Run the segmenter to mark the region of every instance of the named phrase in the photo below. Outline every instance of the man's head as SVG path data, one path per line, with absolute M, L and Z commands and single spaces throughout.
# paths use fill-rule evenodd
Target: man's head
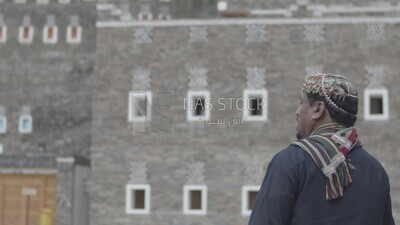
M 313 131 L 321 125 L 328 122 L 337 122 L 342 124 L 347 127 L 355 126 L 354 125 L 357 119 L 358 105 L 358 98 L 356 89 L 351 82 L 347 80 L 347 78 L 341 75 L 325 74 L 319 74 L 306 77 L 305 83 L 303 85 L 301 95 L 300 105 L 296 111 L 296 115 L 298 123 L 297 130 L 297 138 L 301 139 L 309 136 L 312 131 Z

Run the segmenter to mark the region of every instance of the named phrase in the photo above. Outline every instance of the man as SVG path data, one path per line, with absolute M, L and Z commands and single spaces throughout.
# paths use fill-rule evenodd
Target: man
M 301 94 L 300 105 L 296 111 L 297 123 L 297 136 L 298 140 L 276 155 L 270 162 L 251 214 L 249 225 L 390 225 L 394 224 L 391 208 L 390 190 L 388 176 L 379 162 L 364 150 L 360 142 L 357 138 L 357 131 L 353 127 L 357 119 L 358 103 L 357 91 L 345 76 L 328 74 L 319 74 L 306 78 Z

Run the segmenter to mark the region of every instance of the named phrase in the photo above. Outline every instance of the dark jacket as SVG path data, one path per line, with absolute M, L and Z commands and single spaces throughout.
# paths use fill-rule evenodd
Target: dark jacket
M 344 189 L 344 196 L 334 200 L 328 201 L 325 197 L 325 177 L 310 156 L 298 146 L 291 145 L 276 155 L 271 161 L 268 166 L 267 172 L 252 210 L 249 225 L 394 225 L 391 207 L 390 189 L 388 177 L 384 169 L 379 162 L 361 147 L 351 151 L 351 164 L 355 166 L 355 170 L 351 171 L 353 183 Z

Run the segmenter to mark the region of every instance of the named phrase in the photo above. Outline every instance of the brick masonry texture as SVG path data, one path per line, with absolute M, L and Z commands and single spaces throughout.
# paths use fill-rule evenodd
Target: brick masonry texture
M 256 165 L 264 169 L 272 156 L 295 140 L 295 111 L 297 107 L 301 83 L 304 78 L 306 65 L 323 65 L 323 71 L 347 75 L 358 88 L 360 98 L 358 126 L 361 140 L 368 151 L 382 162 L 391 178 L 394 213 L 398 211 L 400 204 L 398 197 L 400 193 L 398 160 L 400 156 L 395 146 L 399 143 L 396 135 L 399 130 L 399 91 L 395 84 L 399 83 L 397 56 L 400 52 L 395 44 L 400 34 L 398 24 L 387 24 L 385 41 L 371 44 L 365 40 L 365 24 L 325 24 L 325 40 L 321 42 L 309 42 L 304 39 L 303 25 L 272 25 L 266 27 L 266 42 L 246 42 L 246 27 L 238 25 L 222 26 L 208 26 L 208 42 L 189 44 L 189 27 L 154 27 L 152 44 L 135 45 L 132 39 L 135 27 L 120 28 L 102 28 L 97 31 L 96 77 L 93 97 L 92 174 L 93 185 L 91 214 L 92 224 L 159 224 L 247 224 L 248 217 L 241 215 L 241 186 L 246 184 L 245 173 L 247 165 Z M 208 69 L 208 87 L 215 107 L 210 118 L 240 118 L 243 111 L 235 110 L 218 111 L 217 99 L 221 97 L 242 98 L 242 92 L 247 86 L 246 67 L 266 67 L 265 77 L 268 94 L 269 122 L 253 122 L 232 128 L 225 125 L 213 125 L 209 128 L 186 121 L 184 102 L 189 86 L 187 65 L 199 65 Z M 146 133 L 129 133 L 130 124 L 127 120 L 127 109 L 128 93 L 132 90 L 131 71 L 140 67 L 151 69 L 149 90 L 153 92 L 153 104 L 157 91 L 171 91 L 171 107 L 156 107 L 159 113 L 171 119 L 172 123 L 171 132 L 163 132 L 149 125 Z M 366 87 L 365 64 L 385 64 L 385 87 L 389 89 L 390 107 L 390 120 L 382 122 L 365 121 L 363 114 L 363 91 Z M 129 181 L 129 162 L 143 161 L 148 163 L 148 183 L 152 186 L 151 211 L 149 215 L 125 215 L 125 186 Z M 186 181 L 186 163 L 205 162 L 204 182 L 208 187 L 208 212 L 206 216 L 190 216 L 182 214 L 182 188 Z M 398 222 L 399 215 L 395 214 Z
M 90 225 L 121 224 L 150 225 L 157 224 L 180 225 L 214 225 L 247 224 L 248 216 L 241 216 L 241 186 L 246 185 L 259 185 L 268 163 L 274 155 L 295 140 L 295 112 L 298 102 L 301 84 L 306 74 L 306 67 L 322 68 L 323 72 L 348 75 L 358 88 L 360 98 L 358 127 L 361 141 L 368 151 L 382 162 L 391 179 L 393 209 L 397 223 L 400 223 L 400 154 L 398 150 L 400 122 L 399 55 L 400 26 L 398 22 L 385 24 L 384 40 L 367 40 L 367 23 L 326 24 L 321 28 L 309 28 L 315 33 L 305 37 L 303 24 L 278 24 L 256 27 L 254 36 L 247 38 L 248 26 L 221 18 L 230 25 L 206 25 L 206 35 L 189 42 L 191 27 L 217 16 L 215 0 L 177 0 L 169 2 L 173 20 L 168 23 L 181 23 L 195 18 L 190 25 L 162 26 L 162 22 L 145 22 L 151 29 L 149 43 L 139 44 L 135 39 L 135 30 L 143 28 L 138 25 L 115 27 L 96 26 L 96 22 L 113 21 L 121 26 L 119 10 L 128 3 L 133 17 L 131 22 L 135 22 L 140 2 L 112 1 L 74 1 L 62 5 L 53 0 L 47 5 L 37 5 L 35 1 L 17 5 L 12 0 L 4 0 L 0 5 L 0 11 L 8 28 L 8 41 L 0 44 L 0 106 L 4 108 L 8 123 L 7 133 L 0 135 L 0 141 L 4 150 L 0 163 L 1 168 L 57 168 L 57 198 L 73 200 L 74 165 L 67 163 L 56 163 L 56 157 L 78 156 L 91 160 L 90 201 Z M 242 117 L 243 111 L 234 109 L 219 110 L 218 98 L 241 98 L 247 86 L 247 68 L 265 68 L 265 87 L 268 91 L 268 121 L 249 123 L 232 127 L 225 124 L 206 127 L 187 121 L 184 100 L 190 87 L 190 67 L 207 68 L 207 89 L 211 93 L 213 108 L 210 118 L 230 120 Z M 150 69 L 149 91 L 153 92 L 153 108 L 171 121 L 171 132 L 164 132 L 148 123 L 146 133 L 134 133 L 130 131 L 132 124 L 128 122 L 128 95 L 132 88 L 132 72 L 137 69 Z M 389 121 L 365 121 L 363 111 L 363 91 L 367 87 L 366 66 L 383 65 L 385 74 L 383 86 L 389 90 Z M 126 215 L 125 210 L 125 185 L 131 182 L 131 165 L 134 161 L 146 163 L 145 183 L 151 184 L 151 212 L 147 215 Z M 208 188 L 208 210 L 205 216 L 184 215 L 182 211 L 183 185 L 188 184 L 188 164 L 204 163 L 204 183 Z M 292 1 L 233 0 L 229 2 L 229 9 L 267 8 L 271 9 L 286 8 L 299 3 Z M 54 15 L 59 31 L 59 42 L 53 46 L 42 43 L 42 30 L 48 15 Z M 83 30 L 82 43 L 75 45 L 65 43 L 66 28 L 72 15 L 77 15 Z M 33 43 L 28 45 L 18 43 L 18 29 L 25 15 L 29 15 L 35 30 Z M 18 119 L 23 105 L 30 106 L 34 131 L 30 134 L 19 134 Z M 72 225 L 74 208 L 58 208 L 57 225 Z M 347 4 L 343 1 L 309 1 L 309 4 Z M 115 6 L 114 10 L 96 10 L 96 6 L 109 3 Z M 253 174 L 255 178 L 249 179 L 248 168 L 260 169 L 261 174 Z M 371 1 L 352 0 L 352 5 L 367 6 Z M 159 2 L 151 1 L 152 11 L 157 16 Z M 156 96 L 162 92 L 171 94 L 170 102 L 164 97 Z M 313 16 L 307 11 L 293 17 Z M 48 164 L 37 165 L 48 157 Z M 153 111 L 153 124 L 156 124 L 156 115 Z M 253 22 L 269 21 L 261 19 Z

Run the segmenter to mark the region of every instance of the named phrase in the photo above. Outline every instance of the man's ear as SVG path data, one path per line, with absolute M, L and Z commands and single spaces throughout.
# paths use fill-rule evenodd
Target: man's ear
M 318 120 L 322 118 L 325 112 L 326 107 L 324 102 L 320 101 L 315 101 L 313 105 L 313 110 L 312 119 L 314 120 Z

